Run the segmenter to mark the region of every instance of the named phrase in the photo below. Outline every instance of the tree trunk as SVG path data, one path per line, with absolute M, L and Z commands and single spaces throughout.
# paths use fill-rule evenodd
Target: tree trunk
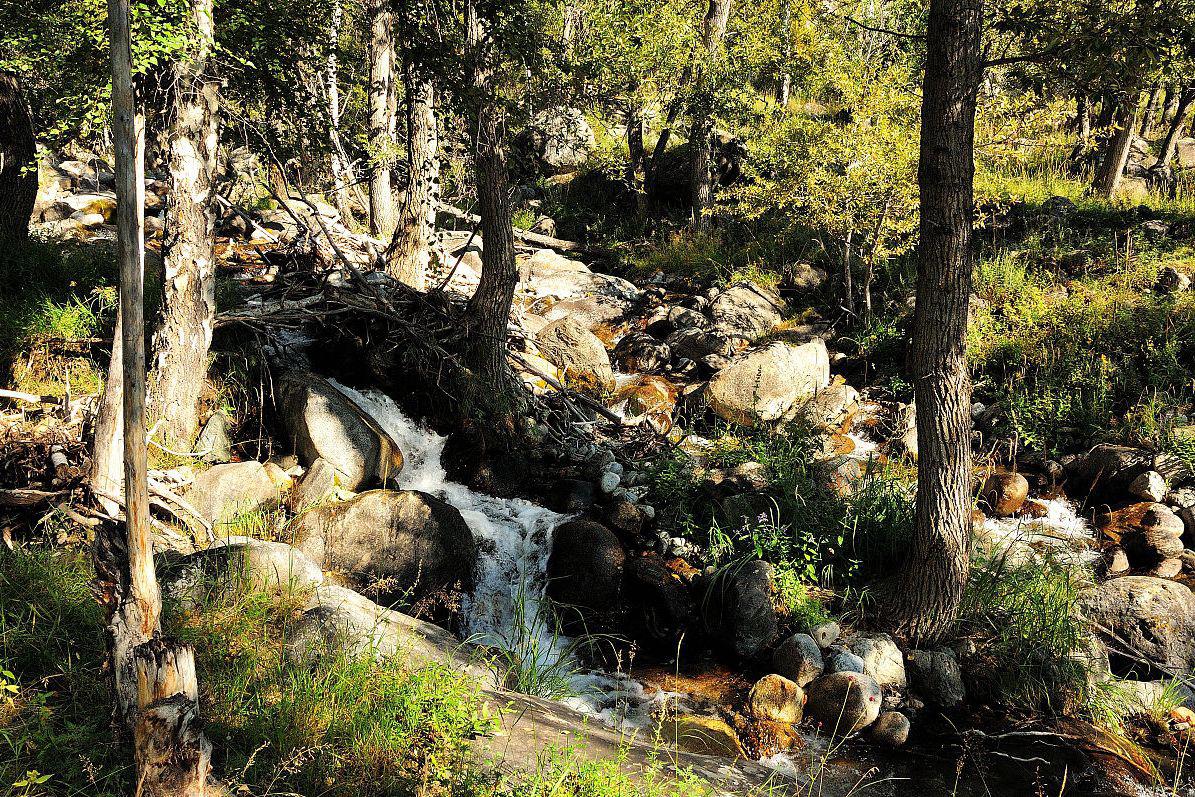
M 466 403 L 500 433 L 513 436 L 517 417 L 522 407 L 521 396 L 507 359 L 507 337 L 511 305 L 518 278 L 515 262 L 513 219 L 502 114 L 493 79 L 498 54 L 493 40 L 489 21 L 481 15 L 473 2 L 466 5 L 467 40 L 466 47 L 471 68 L 471 90 L 474 104 L 470 125 L 474 132 L 473 144 L 482 240 L 482 272 L 478 287 L 469 303 L 468 364 L 474 373 Z
M 27 239 L 29 224 L 36 201 L 38 185 L 38 174 L 36 162 L 36 148 L 31 116 L 17 75 L 0 71 L 0 246 Z
M 439 198 L 439 181 L 440 171 L 436 111 L 436 91 L 431 79 L 417 75 L 415 66 L 409 63 L 404 66 L 408 123 L 408 145 L 409 183 L 392 240 L 386 251 L 387 270 L 390 275 L 418 290 L 423 290 L 431 260 L 431 246 L 435 233 L 436 209 Z
M 371 168 L 369 187 L 370 230 L 373 235 L 384 240 L 391 236 L 395 227 L 391 181 L 391 166 L 394 148 L 394 115 L 392 107 L 394 54 L 392 14 L 389 0 L 371 0 L 369 7 L 370 20 L 369 65 L 369 84 L 368 95 Z
M 134 730 L 135 753 L 140 797 L 205 797 L 210 769 L 211 745 L 203 733 L 198 710 L 198 691 L 193 650 L 189 644 L 159 639 L 154 639 L 138 647 L 135 653 L 138 693 L 138 715 Z
M 1114 196 L 1119 186 L 1130 155 L 1139 116 L 1141 111 L 1139 98 L 1134 95 L 1122 99 L 1118 105 L 1115 114 L 1115 128 L 1108 139 L 1104 155 L 1097 168 L 1093 183 L 1094 189 L 1103 196 L 1110 199 Z
M 792 0 L 785 0 L 783 8 L 781 38 L 782 42 L 781 63 L 776 89 L 776 101 L 782 107 L 787 106 L 790 97 L 792 80 L 791 76 L 792 26 L 791 20 L 792 14 Z
M 345 155 L 340 129 L 341 107 L 338 78 L 338 47 L 343 14 L 343 5 L 341 0 L 333 0 L 327 36 L 328 55 L 326 61 L 326 88 L 328 103 L 331 172 L 333 179 L 332 199 L 335 206 L 343 219 L 348 220 L 352 218 L 349 185 L 352 181 L 350 168 Z
M 188 447 L 198 431 L 200 394 L 205 383 L 215 314 L 215 282 L 216 270 L 214 244 L 215 208 L 213 185 L 217 155 L 219 122 L 218 83 L 207 71 L 214 41 L 213 0 L 191 0 L 189 4 L 192 52 L 180 57 L 174 68 L 174 94 L 167 145 L 170 188 L 166 201 L 163 246 L 164 277 L 160 320 L 153 341 L 153 372 L 151 376 L 150 417 L 160 424 L 169 445 Z
M 1081 145 L 1086 144 L 1091 134 L 1092 125 L 1091 122 L 1091 104 L 1087 95 L 1079 95 L 1076 100 L 1075 130 Z
M 1140 136 L 1148 139 L 1151 135 L 1153 126 L 1158 113 L 1162 97 L 1163 87 L 1159 84 L 1155 84 L 1152 88 L 1142 114 L 1142 119 L 1140 125 Z
M 1160 154 L 1152 169 L 1157 170 L 1165 169 L 1169 167 L 1176 153 L 1178 140 L 1192 107 L 1195 103 L 1195 87 L 1190 87 L 1183 90 L 1177 101 L 1166 135 L 1160 145 Z
M 982 79 L 981 46 L 983 0 L 931 0 L 927 32 L 927 57 L 923 93 L 919 173 L 921 208 L 916 306 L 909 368 L 914 381 L 919 452 L 915 528 L 910 551 L 901 569 L 891 597 L 891 620 L 898 635 L 914 645 L 937 641 L 952 629 L 968 575 L 971 516 L 970 380 L 965 347 L 972 274 L 974 131 L 977 92 Z
M 718 58 L 731 10 L 731 0 L 709 0 L 703 27 L 702 54 L 705 62 L 699 67 L 694 94 L 690 130 L 691 167 L 690 172 L 690 201 L 692 208 L 691 225 L 694 230 L 703 230 L 707 225 L 706 211 L 712 201 L 712 182 L 710 168 L 710 143 L 713 127 L 713 99 L 709 73 Z
M 624 178 L 635 199 L 637 214 L 641 220 L 645 217 L 647 209 L 644 166 L 645 157 L 644 124 L 640 106 L 636 99 L 632 98 L 627 101 L 625 116 L 627 133 L 628 156 Z

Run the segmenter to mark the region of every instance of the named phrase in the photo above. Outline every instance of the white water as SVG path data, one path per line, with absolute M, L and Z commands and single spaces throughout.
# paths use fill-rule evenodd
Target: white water
M 455 507 L 471 529 L 478 546 L 474 592 L 465 597 L 460 611 L 464 633 L 470 642 L 533 655 L 539 666 L 552 665 L 564 654 L 567 641 L 551 633 L 551 624 L 537 619 L 550 616 L 545 604 L 546 568 L 554 528 L 567 517 L 521 499 L 502 499 L 476 492 L 461 484 L 448 480 L 441 460 L 446 438 L 415 423 L 388 396 L 377 391 L 360 392 L 328 380 L 369 415 L 392 437 L 404 456 L 404 466 L 395 480 L 397 489 L 424 491 Z
M 1078 563 L 1089 561 L 1099 555 L 1092 546 L 1094 535 L 1091 525 L 1077 513 L 1075 503 L 1063 498 L 1046 500 L 1047 513 L 1041 518 L 986 518 L 983 525 L 983 534 L 988 545 L 999 551 L 1007 551 L 1012 559 L 1018 561 L 1030 561 L 1038 554 L 1048 553 L 1060 561 Z
M 474 592 L 462 602 L 461 617 L 465 637 L 472 643 L 510 650 L 522 661 L 546 669 L 571 656 L 571 640 L 554 632 L 552 614 L 545 595 L 547 563 L 555 527 L 569 517 L 521 499 L 504 499 L 479 493 L 448 479 L 441 461 L 446 438 L 415 423 L 386 395 L 377 391 L 357 391 L 329 379 L 334 386 L 372 418 L 391 436 L 404 455 L 404 466 L 395 480 L 398 489 L 423 491 L 437 497 L 459 510 L 479 545 Z M 680 703 L 681 694 L 650 690 L 622 673 L 576 672 L 575 664 L 567 661 L 561 670 L 572 673 L 567 682 L 572 695 L 562 702 L 614 728 L 649 729 L 657 712 Z

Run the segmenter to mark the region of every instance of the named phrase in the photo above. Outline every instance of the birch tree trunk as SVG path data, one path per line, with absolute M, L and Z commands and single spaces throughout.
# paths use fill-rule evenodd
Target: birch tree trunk
M 890 596 L 890 618 L 897 635 L 915 645 L 938 640 L 952 629 L 968 575 L 971 496 L 971 389 L 965 349 L 973 260 L 972 243 L 973 221 L 974 131 L 977 94 L 982 77 L 981 50 L 983 0 L 930 0 L 918 179 L 921 197 L 920 239 L 915 317 L 909 367 L 914 382 L 919 450 L 915 526 L 911 547 Z
M 436 91 L 431 79 L 419 75 L 415 65 L 406 62 L 404 66 L 408 125 L 407 149 L 409 172 L 409 182 L 393 237 L 385 253 L 388 274 L 418 290 L 425 290 L 426 277 L 431 261 L 431 247 L 435 233 L 436 209 L 440 192 L 439 146 L 436 113 Z
M 707 11 L 703 24 L 703 37 L 702 46 L 704 62 L 699 68 L 694 92 L 694 108 L 691 119 L 690 137 L 691 159 L 690 177 L 691 227 L 696 230 L 703 230 L 707 225 L 706 211 L 712 201 L 712 182 L 710 170 L 710 143 L 713 126 L 713 100 L 709 73 L 718 59 L 731 10 L 731 0 L 709 0 Z
M 208 72 L 214 41 L 213 0 L 190 0 L 188 10 L 192 49 L 174 65 L 174 94 L 167 142 L 170 189 L 166 199 L 163 247 L 164 274 L 161 315 L 154 335 L 149 417 L 159 422 L 170 445 L 189 446 L 196 436 L 199 422 L 199 398 L 206 381 L 209 351 L 215 319 L 215 207 L 213 187 L 218 145 L 219 116 L 218 83 Z
M 36 161 L 36 148 L 31 116 L 18 77 L 14 74 L 0 71 L 0 245 L 26 240 L 38 189 L 38 175 Z
M 339 0 L 333 0 L 327 34 L 326 85 L 328 104 L 331 173 L 333 177 L 333 203 L 343 219 L 347 220 L 351 219 L 351 209 L 349 185 L 352 181 L 350 171 L 341 137 L 341 108 L 338 73 L 338 48 L 343 15 L 343 3 Z
M 792 0 L 785 0 L 783 9 L 781 34 L 782 40 L 782 60 L 776 88 L 776 101 L 782 107 L 787 106 L 790 97 L 792 80 L 791 73 L 792 38 Z
M 482 272 L 478 287 L 469 303 L 468 362 L 474 377 L 467 401 L 478 414 L 487 418 L 498 433 L 513 437 L 515 421 L 523 408 L 518 386 L 507 360 L 507 336 L 511 305 L 518 278 L 515 262 L 513 221 L 502 107 L 494 82 L 497 53 L 489 22 L 471 0 L 466 6 L 467 54 L 471 69 L 471 92 L 474 104 L 470 124 L 474 132 L 473 145 L 482 240 Z
M 368 95 L 371 168 L 369 183 L 369 200 L 370 230 L 373 235 L 384 240 L 391 236 L 395 227 L 391 179 L 391 165 L 394 147 L 393 76 L 394 53 L 392 12 L 389 0 L 370 0 L 369 10 L 370 26 L 370 38 L 368 50 L 369 68 L 369 82 Z
M 1160 154 L 1152 169 L 1159 170 L 1169 168 L 1177 151 L 1177 144 L 1192 107 L 1195 103 L 1195 87 L 1188 87 L 1182 91 L 1177 100 L 1167 132 L 1160 146 Z

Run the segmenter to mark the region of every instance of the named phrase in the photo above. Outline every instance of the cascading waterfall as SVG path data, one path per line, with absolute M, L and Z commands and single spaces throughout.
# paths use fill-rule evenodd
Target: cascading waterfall
M 546 571 L 554 529 L 569 517 L 522 499 L 505 499 L 483 494 L 448 479 L 441 461 L 446 439 L 408 418 L 391 398 L 376 390 L 358 391 L 329 379 L 332 384 L 383 428 L 403 452 L 405 464 L 395 480 L 397 489 L 421 491 L 436 496 L 458 510 L 473 533 L 478 547 L 474 591 L 462 600 L 461 615 L 463 634 L 468 641 L 509 651 L 527 667 L 554 668 L 567 674 L 569 697 L 563 702 L 614 727 L 646 727 L 665 703 L 675 704 L 681 697 L 673 693 L 647 690 L 642 684 L 620 673 L 580 672 L 572 658 L 573 641 L 556 633 L 546 593 Z

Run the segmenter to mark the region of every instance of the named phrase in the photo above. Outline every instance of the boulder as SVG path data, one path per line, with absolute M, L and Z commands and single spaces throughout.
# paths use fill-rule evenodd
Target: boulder
M 752 687 L 748 696 L 748 705 L 752 714 L 757 718 L 768 721 L 787 724 L 795 724 L 801 722 L 805 699 L 804 690 L 795 682 L 779 675 L 769 674 L 759 679 Z
M 662 372 L 668 365 L 672 356 L 669 346 L 646 333 L 632 332 L 621 339 L 615 347 L 612 353 L 613 362 L 622 373 L 633 374 L 639 373 L 652 374 Z
M 302 593 L 320 586 L 325 581 L 321 569 L 301 552 L 287 544 L 235 535 L 215 542 L 207 549 L 187 556 L 169 570 L 164 579 L 169 594 L 186 607 L 200 607 L 206 600 L 246 589 L 282 595 Z
M 712 410 L 724 419 L 741 425 L 750 426 L 783 418 L 799 400 L 806 399 L 829 383 L 829 357 L 824 341 L 817 339 L 801 345 L 775 343 L 737 358 L 711 378 L 705 390 L 706 400 Z
M 823 676 L 812 682 L 806 691 L 807 695 L 806 713 L 824 726 L 834 736 L 851 734 L 868 727 L 878 718 L 883 701 L 881 688 L 870 676 L 851 672 L 840 672 Z
M 851 649 L 863 662 L 864 668 L 863 672 L 873 678 L 883 688 L 905 689 L 906 683 L 906 674 L 903 654 L 892 638 L 886 634 L 859 637 L 851 643 Z
M 680 574 L 670 567 L 663 557 L 655 554 L 628 558 L 626 569 L 626 596 L 633 609 L 628 616 L 636 639 L 658 643 L 665 649 L 676 651 L 675 643 L 697 619 L 697 607 L 689 587 Z
M 279 501 L 279 491 L 263 464 L 254 460 L 235 463 L 219 464 L 199 473 L 182 496 L 210 523 L 214 526 L 230 523 L 242 515 L 256 511 Z
M 1148 470 L 1137 477 L 1128 485 L 1128 492 L 1132 495 L 1145 501 L 1157 503 L 1163 501 L 1168 491 L 1168 487 L 1164 476 L 1156 470 Z
M 810 635 L 820 648 L 824 649 L 835 643 L 839 638 L 841 634 L 841 629 L 838 623 L 834 621 L 829 621 L 818 626 L 810 631 Z
M 985 481 L 980 492 L 980 505 L 990 516 L 1003 518 L 1010 517 L 1022 508 L 1028 496 L 1029 486 L 1027 479 L 1019 473 L 992 473 Z
M 464 655 L 465 648 L 460 641 L 444 629 L 393 610 L 386 609 L 350 589 L 341 586 L 325 585 L 315 590 L 286 640 L 285 656 L 292 664 L 305 665 L 324 653 L 342 649 L 357 657 L 398 658 L 404 667 L 415 668 L 432 664 L 447 665 L 463 675 L 475 679 L 481 687 L 497 687 L 493 672 Z
M 746 758 L 746 754 L 735 730 L 723 720 L 713 717 L 686 715 L 664 723 L 660 730 L 661 738 L 664 744 L 700 754 L 734 760 Z
M 287 496 L 286 501 L 287 507 L 296 514 L 313 507 L 326 502 L 335 496 L 339 480 L 339 472 L 323 458 L 317 458 L 308 468 Z
M 541 169 L 548 174 L 568 174 L 576 171 L 585 164 L 596 145 L 595 136 L 582 111 L 576 108 L 560 107 L 541 111 L 533 117 L 527 129 L 517 137 L 516 144 L 537 161 Z
M 472 533 L 459 512 L 452 506 L 428 494 L 415 491 L 374 490 L 359 495 L 348 501 L 320 506 L 304 512 L 291 525 L 297 547 L 325 569 L 342 572 L 373 588 L 384 598 L 415 600 L 458 588 L 468 593 L 473 587 L 476 546 Z
M 667 337 L 666 343 L 673 356 L 680 358 L 686 358 L 697 361 L 711 355 L 727 356 L 732 352 L 732 344 L 726 337 L 714 331 L 706 330 L 696 326 L 678 329 Z
M 671 427 L 678 394 L 676 386 L 663 377 L 648 375 L 639 375 L 621 381 L 610 400 L 610 406 L 623 415 L 627 420 L 644 418 L 655 427 L 657 431 L 667 432 Z
M 560 613 L 567 628 L 584 629 L 605 626 L 612 618 L 621 599 L 626 553 L 617 536 L 602 524 L 585 518 L 562 523 L 554 530 L 551 553 L 547 565 L 548 595 L 562 609 Z
M 202 454 L 202 461 L 212 464 L 227 463 L 232 459 L 232 444 L 229 432 L 229 418 L 222 412 L 216 412 L 207 421 L 202 428 L 193 447 L 195 452 Z
M 815 640 L 810 635 L 798 633 L 790 637 L 779 645 L 773 653 L 773 669 L 781 676 L 803 687 L 822 675 L 826 667 L 821 650 Z
M 716 327 L 726 336 L 741 337 L 750 340 L 770 331 L 782 321 L 787 308 L 782 298 L 772 290 L 752 284 L 737 284 L 728 287 L 715 296 L 710 305 L 710 314 Z
M 869 730 L 869 737 L 872 742 L 886 747 L 895 748 L 904 746 L 907 742 L 911 728 L 910 720 L 900 712 L 891 711 L 881 713 Z
M 738 566 L 726 568 L 704 578 L 701 583 L 705 598 L 701 601 L 706 629 L 738 656 L 744 659 L 752 659 L 773 643 L 778 631 L 778 619 L 772 598 L 773 588 L 773 570 L 770 564 L 760 561 L 754 561 Z
M 1073 484 L 1078 490 L 1117 499 L 1137 477 L 1152 467 L 1152 458 L 1146 451 L 1128 446 L 1107 444 L 1097 446 L 1076 460 L 1070 467 Z
M 1145 505 L 1139 505 L 1124 519 L 1132 523 L 1122 530 L 1121 543 L 1133 565 L 1145 567 L 1154 566 L 1166 560 L 1179 557 L 1184 549 L 1182 540 L 1185 530 L 1184 522 L 1167 506 L 1157 503 Z
M 954 653 L 949 650 L 912 650 L 907 653 L 906 662 L 911 687 L 927 702 L 941 708 L 951 708 L 963 702 L 965 695 L 961 671 Z
M 546 325 L 535 336 L 536 345 L 543 357 L 563 371 L 565 384 L 596 396 L 600 396 L 613 390 L 616 383 L 609 356 L 603 343 L 581 323 L 571 318 L 561 318 Z
M 1080 595 L 1079 606 L 1085 617 L 1117 637 L 1135 654 L 1148 661 L 1172 670 L 1186 670 L 1195 667 L 1195 597 L 1190 588 L 1180 583 L 1149 576 L 1123 576 L 1086 590 Z M 1113 645 L 1112 662 L 1114 671 L 1121 675 L 1141 666 L 1130 657 L 1117 655 Z
M 320 377 L 302 371 L 288 371 L 279 378 L 279 407 L 281 420 L 298 456 L 306 467 L 321 457 L 339 473 L 341 483 L 346 489 L 356 490 L 382 483 L 400 471 L 403 465 L 402 453 L 394 442 L 348 397 Z
M 836 429 L 858 409 L 860 396 L 857 390 L 851 385 L 838 381 L 818 390 L 810 399 L 794 404 L 785 416 L 785 420 L 799 419 L 813 429 Z

